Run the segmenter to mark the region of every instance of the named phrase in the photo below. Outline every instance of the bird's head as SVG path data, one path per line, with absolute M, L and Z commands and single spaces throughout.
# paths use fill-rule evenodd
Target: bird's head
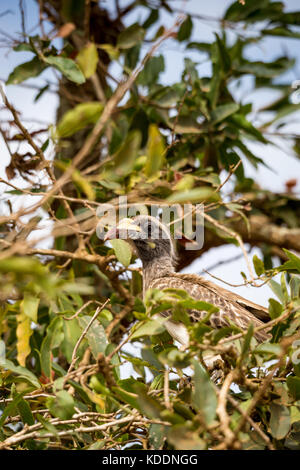
M 176 257 L 172 238 L 168 227 L 154 217 L 146 215 L 140 215 L 131 219 L 127 218 L 122 219 L 119 224 L 108 231 L 105 238 L 107 240 L 118 238 L 123 239 L 129 242 L 144 265 L 160 258 L 170 259 L 173 265 Z

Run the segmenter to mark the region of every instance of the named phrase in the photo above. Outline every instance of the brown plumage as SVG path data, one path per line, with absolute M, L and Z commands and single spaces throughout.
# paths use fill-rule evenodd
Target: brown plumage
M 162 289 L 172 288 L 184 290 L 194 299 L 208 302 L 218 307 L 219 311 L 210 316 L 210 324 L 216 328 L 228 326 L 231 321 L 245 331 L 251 323 L 256 327 L 261 326 L 265 322 L 269 320 L 268 309 L 254 303 L 195 274 L 183 274 L 175 272 L 174 263 L 175 258 L 173 242 L 167 227 L 151 216 L 138 216 L 133 219 L 123 219 L 117 228 L 109 232 L 107 238 L 117 237 L 126 238 L 132 245 L 143 264 L 143 286 L 144 294 L 149 288 Z M 188 345 L 188 334 L 186 328 L 181 324 L 168 319 L 164 324 L 169 333 L 185 347 Z M 192 321 L 197 322 L 208 313 L 204 311 L 190 310 L 189 314 Z M 260 342 L 266 340 L 269 336 L 264 330 L 255 333 L 256 339 Z M 163 316 L 170 316 L 170 312 L 166 312 Z

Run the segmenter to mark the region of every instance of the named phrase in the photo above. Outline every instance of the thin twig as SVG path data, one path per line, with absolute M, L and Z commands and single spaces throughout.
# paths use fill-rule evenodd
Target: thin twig
M 167 365 L 164 372 L 164 401 L 166 409 L 171 410 L 171 406 L 169 394 L 169 371 L 167 367 Z
M 77 341 L 72 354 L 71 363 L 67 372 L 67 374 L 70 374 L 74 367 L 77 359 L 76 355 L 79 347 L 82 341 L 83 340 L 92 324 L 95 320 L 99 314 L 105 307 L 108 303 L 109 303 L 110 299 L 107 299 L 101 307 L 97 307 L 95 314 L 93 316 Z

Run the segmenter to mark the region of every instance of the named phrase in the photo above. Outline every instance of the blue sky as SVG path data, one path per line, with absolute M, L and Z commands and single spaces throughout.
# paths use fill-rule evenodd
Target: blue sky
M 280 141 L 281 150 L 271 145 L 263 148 L 256 144 L 252 144 L 253 150 L 258 156 L 262 156 L 271 167 L 273 171 L 262 168 L 257 172 L 246 163 L 248 175 L 252 176 L 262 186 L 279 192 L 284 190 L 284 182 L 289 179 L 300 175 L 300 161 L 291 156 L 290 145 L 285 141 Z M 54 94 L 47 93 L 35 104 L 33 99 L 37 92 L 27 87 L 11 86 L 4 87 L 8 98 L 21 113 L 26 120 L 24 122 L 30 131 L 36 128 L 35 120 L 45 122 L 45 126 L 55 123 L 55 116 L 58 100 Z M 0 14 L 9 9 L 11 12 L 0 18 L 0 56 L 1 62 L 0 79 L 6 79 L 11 71 L 19 64 L 31 59 L 31 53 L 8 52 L 10 42 L 9 38 L 5 39 L 3 34 L 6 30 L 13 37 L 20 33 L 20 25 L 19 0 L 1 0 L 0 5 Z M 274 38 L 267 38 L 260 47 L 256 46 L 249 49 L 249 59 L 269 61 L 285 53 L 292 57 L 297 57 L 299 63 L 293 72 L 288 74 L 284 79 L 291 82 L 300 78 L 300 55 L 299 40 Z M 166 68 L 162 78 L 165 83 L 172 83 L 180 79 L 183 61 L 187 54 L 183 47 L 170 41 L 163 46 L 161 52 L 165 54 Z M 188 0 L 184 2 L 180 0 L 171 3 L 179 8 L 184 7 L 185 11 L 220 18 L 232 0 L 212 0 L 208 1 L 194 0 Z M 219 260 L 229 258 L 239 253 L 239 249 L 233 246 L 228 246 L 212 250 L 187 269 L 191 272 L 198 272 Z M 241 283 L 240 271 L 247 271 L 243 259 L 227 265 L 213 271 L 215 275 L 233 283 Z M 218 30 L 218 22 L 211 22 L 195 21 L 192 40 L 205 41 L 210 41 L 214 39 L 214 32 Z M 270 292 L 268 287 L 258 289 L 242 287 L 235 291 L 255 301 L 266 305 Z M 38 23 L 38 14 L 37 5 L 34 0 L 26 0 L 26 28 L 32 35 Z M 270 101 L 273 97 L 265 92 L 261 92 L 255 96 L 249 95 L 249 87 L 251 83 L 245 79 L 245 91 L 242 101 L 252 100 L 255 107 Z M 1 157 L 0 164 L 0 177 L 5 177 L 5 168 L 9 162 L 10 158 L 4 143 L 0 140 Z M 189 52 L 188 56 L 200 62 L 204 61 L 199 67 L 201 73 L 206 74 L 210 72 L 209 64 L 205 61 L 205 57 L 195 52 Z M 26 85 L 44 83 L 45 78 L 56 83 L 56 78 L 51 70 L 47 70 L 38 79 L 26 81 Z M 292 132 L 299 132 L 300 115 L 293 114 L 288 130 Z M 162 23 L 168 27 L 175 19 L 162 10 L 160 18 Z M 285 4 L 288 10 L 296 10 L 300 7 L 299 0 L 285 0 Z M 148 13 L 141 7 L 137 17 L 128 16 L 128 23 L 143 17 Z M 7 112 L 0 111 L 0 120 L 4 121 L 8 116 Z M 114 3 L 110 0 L 102 3 L 111 5 Z M 0 184 L 0 195 L 4 187 Z M 19 185 L 20 181 L 16 179 L 15 183 Z M 122 3 L 127 4 L 128 0 Z

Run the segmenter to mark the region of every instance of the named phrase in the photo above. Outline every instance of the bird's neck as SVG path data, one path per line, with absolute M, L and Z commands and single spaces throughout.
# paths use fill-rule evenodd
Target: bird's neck
M 163 257 L 156 258 L 150 261 L 143 261 L 143 288 L 144 294 L 150 286 L 153 280 L 158 278 L 167 276 L 175 271 L 172 261 L 169 256 Z

